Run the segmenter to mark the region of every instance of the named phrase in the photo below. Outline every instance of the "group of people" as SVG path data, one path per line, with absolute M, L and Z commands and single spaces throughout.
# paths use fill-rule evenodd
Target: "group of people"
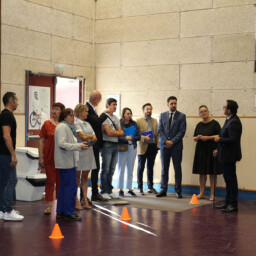
M 142 106 L 143 116 L 136 121 L 132 120 L 132 110 L 126 107 L 122 111 L 121 120 L 114 114 L 117 107 L 117 101 L 113 98 L 107 99 L 105 111 L 98 115 L 96 109 L 101 99 L 101 93 L 95 90 L 90 93 L 89 98 L 85 105 L 79 104 L 73 109 L 67 108 L 61 103 L 53 103 L 51 119 L 44 122 L 40 132 L 39 153 L 39 167 L 46 170 L 45 200 L 48 202 L 44 214 L 51 214 L 54 191 L 56 191 L 57 205 L 57 217 L 73 220 L 81 220 L 81 217 L 76 214 L 75 209 L 91 209 L 92 201 L 105 201 L 125 196 L 124 187 L 128 190 L 126 195 L 137 196 L 132 188 L 133 172 L 136 155 L 138 156 L 137 179 L 139 195 L 144 195 L 143 186 L 143 172 L 147 163 L 147 177 L 148 193 L 155 194 L 157 198 L 167 196 L 170 160 L 172 159 L 175 175 L 175 192 L 178 199 L 182 199 L 182 170 L 181 166 L 183 146 L 183 140 L 186 130 L 186 115 L 177 110 L 177 99 L 174 95 L 167 99 L 168 111 L 160 114 L 159 123 L 152 115 L 152 106 L 149 102 Z M 193 166 L 193 173 L 199 174 L 200 188 L 199 199 L 204 198 L 207 175 L 210 175 L 211 194 L 209 199 L 214 201 L 214 187 L 216 183 L 215 176 L 222 173 L 226 183 L 226 199 L 224 205 L 215 206 L 225 212 L 237 211 L 238 188 L 236 174 L 236 161 L 241 160 L 241 152 L 240 141 L 242 130 L 241 122 L 236 114 L 238 106 L 234 100 L 228 100 L 223 108 L 227 119 L 222 129 L 217 121 L 211 118 L 207 106 L 203 105 L 199 107 L 199 114 L 202 119 L 196 126 L 193 139 L 197 142 Z M 4 95 L 3 100 L 5 107 L 0 116 L 0 219 L 11 220 L 22 220 L 24 217 L 14 210 L 12 203 L 17 180 L 15 167 L 18 161 L 15 154 L 16 132 L 16 123 L 13 113 L 18 105 L 18 99 L 15 93 L 9 92 Z M 153 180 L 155 158 L 160 148 L 162 169 L 161 174 L 161 189 L 159 193 L 155 190 Z M 117 165 L 118 169 L 118 180 L 117 187 L 119 191 L 118 195 L 113 192 L 112 179 Z M 91 175 L 92 195 L 91 200 L 87 197 L 88 175 L 91 169 Z M 102 166 L 100 174 L 100 193 L 98 189 L 98 179 L 100 167 L 100 155 L 101 153 Z M 81 185 L 81 195 L 78 201 L 77 190 Z M 126 187 L 124 184 L 124 178 L 126 170 Z

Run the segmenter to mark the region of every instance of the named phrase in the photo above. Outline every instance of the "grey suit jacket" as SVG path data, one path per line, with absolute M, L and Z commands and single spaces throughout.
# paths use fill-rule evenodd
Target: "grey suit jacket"
M 160 138 L 160 149 L 163 149 L 165 146 L 165 141 L 167 140 L 171 140 L 174 144 L 172 148 L 174 150 L 182 150 L 183 148 L 183 144 L 182 140 L 185 134 L 186 130 L 186 115 L 176 110 L 174 117 L 172 121 L 171 131 L 169 133 L 169 111 L 162 113 L 161 113 L 159 121 L 158 129 L 158 133 Z

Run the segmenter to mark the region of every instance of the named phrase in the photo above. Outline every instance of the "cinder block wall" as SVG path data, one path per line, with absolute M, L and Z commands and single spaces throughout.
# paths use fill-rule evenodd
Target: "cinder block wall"
M 239 101 L 239 114 L 242 118 L 244 129 L 242 141 L 243 153 L 243 159 L 238 165 L 239 188 L 256 189 L 256 185 L 254 181 L 256 177 L 255 170 L 256 165 L 254 128 L 256 124 L 254 103 L 256 88 L 254 69 L 255 51 L 255 8 L 252 0 L 133 0 L 98 0 L 96 3 L 95 39 L 96 88 L 102 92 L 104 103 L 107 94 L 121 94 L 121 108 L 128 106 L 132 108 L 135 118 L 142 115 L 141 106 L 147 102 L 152 102 L 154 115 L 159 118 L 160 113 L 167 110 L 166 103 L 167 96 L 174 95 L 178 97 L 178 109 L 187 115 L 187 131 L 184 140 L 183 169 L 183 184 L 198 184 L 198 175 L 192 175 L 192 168 L 195 144 L 192 139 L 195 126 L 200 121 L 198 117 L 198 107 L 202 104 L 208 105 L 211 112 L 220 123 L 224 124 L 223 107 L 226 99 L 233 99 Z M 161 170 L 159 154 L 156 160 L 155 181 L 159 183 Z M 170 182 L 174 183 L 174 172 L 171 166 L 170 177 Z M 224 186 L 224 182 L 221 177 L 217 185 Z M 136 181 L 136 169 L 133 175 Z M 102 103 L 100 108 L 104 109 L 104 104 Z
M 121 108 L 127 106 L 131 107 L 136 118 L 142 115 L 141 106 L 148 101 L 153 104 L 155 117 L 166 110 L 166 98 L 170 95 L 176 95 L 178 99 L 178 109 L 187 114 L 187 131 L 184 141 L 183 170 L 183 184 L 198 184 L 198 177 L 191 174 L 195 143 L 191 139 L 195 126 L 201 120 L 197 117 L 199 104 L 207 104 L 218 121 L 223 125 L 222 106 L 227 98 L 236 99 L 240 105 L 239 112 L 244 128 L 242 140 L 243 159 L 238 165 L 239 188 L 255 189 L 256 146 L 255 131 L 256 123 L 254 103 L 254 96 L 256 88 L 254 69 L 255 49 L 255 9 L 253 0 L 96 0 L 78 0 L 74 1 L 60 0 L 2 0 L 2 46 L 1 50 L 2 66 L 1 95 L 8 90 L 16 91 L 20 100 L 20 104 L 16 116 L 19 128 L 17 146 L 24 146 L 25 137 L 25 70 L 43 73 L 54 73 L 54 64 L 64 64 L 63 76 L 84 76 L 86 80 L 86 93 L 95 87 L 103 93 L 103 99 L 98 111 L 103 110 L 106 95 L 110 93 L 121 94 Z M 160 182 L 161 165 L 159 155 L 156 160 L 155 181 Z M 174 182 L 172 167 L 170 173 L 170 183 Z M 224 181 L 220 179 L 219 185 L 224 185 Z M 133 178 L 136 180 L 136 166 Z
M 87 84 L 87 90 L 94 88 L 94 55 L 93 28 L 95 8 L 95 0 L 78 0 L 74 1 L 60 0 L 2 0 L 2 44 L 1 53 L 2 63 L 1 96 L 8 90 L 16 91 L 19 98 L 19 106 L 16 112 L 16 116 L 19 129 L 17 140 L 18 146 L 24 146 L 25 140 L 25 70 L 30 70 L 35 72 L 54 74 L 54 64 L 63 64 L 64 66 L 62 75 L 71 77 L 82 76 L 86 78 Z M 1 104 L 2 109 L 4 104 Z

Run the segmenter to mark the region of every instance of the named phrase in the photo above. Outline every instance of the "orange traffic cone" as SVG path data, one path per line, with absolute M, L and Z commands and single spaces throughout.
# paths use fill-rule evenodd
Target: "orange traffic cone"
M 196 194 L 193 194 L 192 198 L 189 204 L 200 204 L 197 198 Z
M 51 236 L 49 236 L 49 238 L 54 239 L 63 239 L 64 237 L 61 232 L 59 225 L 56 223 L 52 232 Z
M 119 219 L 124 221 L 128 221 L 131 220 L 131 219 L 128 212 L 127 208 L 124 208 L 121 216 Z

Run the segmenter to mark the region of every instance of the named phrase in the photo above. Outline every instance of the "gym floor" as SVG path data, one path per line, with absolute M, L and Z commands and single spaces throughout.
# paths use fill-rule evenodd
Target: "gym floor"
M 78 222 L 61 219 L 57 220 L 64 238 L 60 240 L 49 239 L 56 222 L 55 209 L 55 201 L 52 214 L 48 216 L 42 215 L 46 205 L 43 201 L 31 202 L 16 202 L 15 209 L 25 216 L 24 222 L 7 222 L 0 219 L 0 254 L 13 256 L 20 255 L 108 255 L 136 256 L 143 255 L 172 255 L 176 256 L 183 255 L 215 255 L 229 255 L 246 256 L 255 255 L 256 250 L 254 246 L 256 239 L 256 202 L 240 200 L 238 213 L 223 213 L 219 210 L 213 209 L 212 204 L 204 205 L 179 212 L 162 211 L 156 210 L 137 208 L 129 206 L 95 205 L 92 210 L 84 210 L 77 212 L 82 218 L 82 222 Z M 123 222 L 118 219 L 126 206 L 132 220 L 128 222 Z

